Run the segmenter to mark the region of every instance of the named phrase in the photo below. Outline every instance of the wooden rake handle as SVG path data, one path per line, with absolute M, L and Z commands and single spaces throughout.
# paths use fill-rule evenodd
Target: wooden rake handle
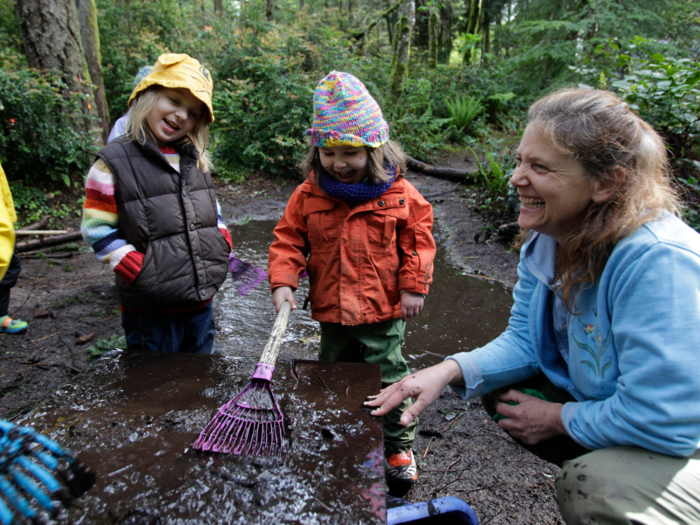
M 259 363 L 263 363 L 271 365 L 275 364 L 278 356 L 284 334 L 286 330 L 291 309 L 291 304 L 286 301 L 281 306 L 269 338 L 261 356 Z

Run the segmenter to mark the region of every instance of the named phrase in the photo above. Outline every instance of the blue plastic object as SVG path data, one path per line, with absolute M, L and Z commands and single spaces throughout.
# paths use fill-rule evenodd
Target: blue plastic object
M 419 523 L 427 525 L 431 524 L 478 525 L 478 520 L 474 512 L 469 505 L 459 498 L 455 497 L 445 497 L 443 498 L 417 503 L 399 506 L 387 509 L 387 525 L 395 525 L 420 521 Z
M 55 442 L 27 427 L 20 427 L 0 419 L 0 525 L 6 525 L 29 521 L 46 522 L 45 517 L 52 518 L 56 517 L 62 507 L 66 507 L 94 484 L 95 476 L 88 468 Z

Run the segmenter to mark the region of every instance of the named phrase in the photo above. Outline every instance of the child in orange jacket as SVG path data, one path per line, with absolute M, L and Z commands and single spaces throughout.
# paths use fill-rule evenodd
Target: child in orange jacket
M 312 145 L 303 167 L 306 181 L 295 190 L 274 232 L 275 239 L 270 249 L 268 270 L 274 304 L 277 310 L 286 301 L 297 307 L 294 297 L 300 274 L 306 269 L 310 279 L 309 297 L 313 318 L 321 324 L 320 360 L 377 363 L 381 366 L 383 385 L 394 383 L 410 372 L 401 352 L 406 320 L 420 313 L 431 282 L 436 248 L 431 232 L 433 221 L 432 207 L 404 177 L 405 161 L 401 147 L 389 139 L 388 126 L 377 103 L 358 79 L 346 73 L 332 72 L 317 85 L 314 97 L 313 127 L 305 132 L 311 137 Z M 387 478 L 410 485 L 417 480 L 417 470 L 412 450 L 416 424 L 405 427 L 400 424 L 399 416 L 411 402 L 384 416 L 384 431 Z

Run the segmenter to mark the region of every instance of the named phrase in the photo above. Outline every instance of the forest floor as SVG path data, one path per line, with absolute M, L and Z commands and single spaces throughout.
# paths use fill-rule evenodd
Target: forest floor
M 30 411 L 56 389 L 80 374 L 89 362 L 87 348 L 96 341 L 116 334 L 123 335 L 111 272 L 96 262 L 91 251 L 82 241 L 68 251 L 52 252 L 47 256 L 23 255 L 21 277 L 11 296 L 10 315 L 30 322 L 30 331 L 20 335 L 0 335 L 0 418 L 12 419 Z M 457 496 L 470 504 L 483 524 L 562 524 L 555 499 L 554 480 L 559 468 L 542 461 L 520 447 L 487 416 L 478 399 L 464 403 L 448 387 L 438 401 L 423 413 L 414 450 L 420 469 L 419 481 L 403 498 L 413 502 L 448 496 Z M 440 243 L 447 248 L 451 263 L 465 272 L 512 287 L 517 278 L 516 268 L 518 257 L 506 243 L 494 238 L 487 243 L 475 241 L 486 225 L 476 212 L 467 186 L 409 172 L 408 179 L 432 202 L 441 233 Z M 270 218 L 271 209 L 277 213 L 294 188 L 295 183 L 254 176 L 240 186 L 218 181 L 217 194 L 227 220 L 234 221 L 247 216 L 252 220 Z M 470 168 L 465 159 L 444 160 L 443 165 L 460 168 Z M 77 229 L 80 223 L 75 220 L 52 226 Z M 81 339 L 91 335 L 91 341 L 81 345 Z

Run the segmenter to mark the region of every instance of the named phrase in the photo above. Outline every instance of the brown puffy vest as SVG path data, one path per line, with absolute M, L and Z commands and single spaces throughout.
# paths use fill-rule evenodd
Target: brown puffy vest
M 173 169 L 158 148 L 151 141 L 143 145 L 120 137 L 103 148 L 98 155 L 110 168 L 115 178 L 115 196 L 119 217 L 119 230 L 122 237 L 140 252 L 145 254 L 142 270 L 130 286 L 121 277 L 115 276 L 118 299 L 124 306 L 142 311 L 146 309 L 184 303 L 197 303 L 211 299 L 227 276 L 229 247 L 217 225 L 216 199 L 210 174 L 201 172 L 196 165 L 198 153 L 192 143 L 179 146 L 180 162 L 180 173 Z

